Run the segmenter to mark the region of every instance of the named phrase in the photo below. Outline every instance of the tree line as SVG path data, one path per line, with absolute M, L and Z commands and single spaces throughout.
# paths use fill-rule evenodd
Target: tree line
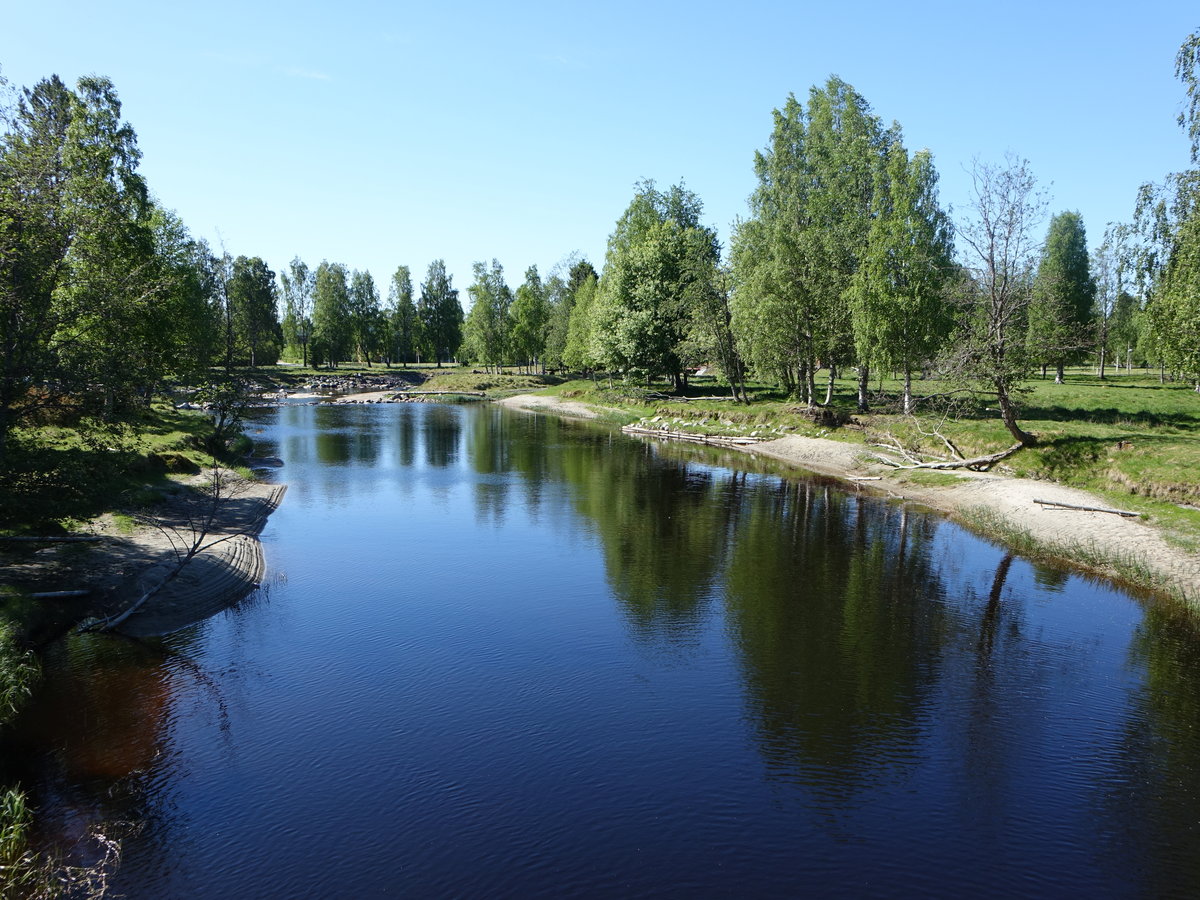
M 221 368 L 272 363 L 285 353 L 306 364 L 448 362 L 614 374 L 630 379 L 666 378 L 679 390 L 698 366 L 712 364 L 741 400 L 750 376 L 778 385 L 810 408 L 831 402 L 834 378 L 854 372 L 860 409 L 868 408 L 871 373 L 892 372 L 901 379 L 903 410 L 915 409 L 914 380 L 930 373 L 946 374 L 994 395 L 1007 428 L 1020 443 L 1032 440 L 1017 424 L 1022 381 L 1094 357 L 1102 378 L 1110 365 L 1154 364 L 1165 375 L 1200 381 L 1200 31 L 1182 44 L 1175 65 L 1188 101 L 1178 120 L 1191 141 L 1191 168 L 1141 188 L 1131 222 L 1111 224 L 1092 254 L 1079 213 L 1062 210 L 1041 230 L 1047 203 L 1024 159 L 974 164 L 970 209 L 954 222 L 941 206 L 932 153 L 907 149 L 899 123 L 885 124 L 859 92 L 836 76 L 776 109 L 767 145 L 753 157 L 757 185 L 725 251 L 703 218 L 703 202 L 682 183 L 664 189 L 642 181 L 609 237 L 602 270 L 575 256 L 544 277 L 531 265 L 514 292 L 497 260 L 475 263 L 466 313 L 442 259 L 433 261 L 418 287 L 404 264 L 395 269 L 384 301 L 371 273 L 324 261 L 313 270 L 297 257 L 277 276 L 260 256 L 235 256 L 192 236 L 179 217 L 156 201 L 138 170 L 140 151 L 110 80 L 88 75 L 70 89 L 54 75 L 18 92 L 4 109 L 0 150 L 0 462 L 12 430 L 56 405 L 104 418 L 145 402 L 169 380 L 200 382 Z

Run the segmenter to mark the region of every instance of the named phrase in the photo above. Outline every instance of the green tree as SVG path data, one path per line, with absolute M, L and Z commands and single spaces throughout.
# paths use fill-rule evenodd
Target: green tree
M 322 262 L 317 269 L 314 281 L 313 302 L 313 354 L 315 363 L 318 355 L 331 367 L 348 358 L 351 349 L 353 336 L 350 312 L 350 304 L 346 268 L 342 264 Z
M 1176 56 L 1175 75 L 1185 86 L 1186 106 L 1180 113 L 1177 122 L 1187 133 L 1191 146 L 1191 158 L 1193 163 L 1200 163 L 1200 29 L 1187 37 L 1182 44 Z
M 446 271 L 444 261 L 439 259 L 430 263 L 425 280 L 421 285 L 421 293 L 418 305 L 418 314 L 421 322 L 423 339 L 429 356 L 435 359 L 438 367 L 453 358 L 462 342 L 463 311 L 458 299 L 458 291 L 452 287 L 452 277 Z
M 760 374 L 775 378 L 792 394 L 816 406 L 815 374 L 821 364 L 833 368 L 853 361 L 849 290 L 868 241 L 874 193 L 888 146 L 897 135 L 887 132 L 864 98 L 839 78 L 831 76 L 824 89 L 812 88 L 806 109 L 792 95 L 774 115 L 774 129 L 767 149 L 756 154 L 755 171 L 759 184 L 750 199 L 751 218 L 736 227 L 732 253 L 735 280 L 734 329 Z M 860 400 L 865 402 L 866 366 L 860 368 Z
M 937 174 L 929 151 L 920 151 L 911 158 L 898 140 L 889 147 L 886 169 L 873 197 L 874 215 L 868 235 L 867 247 L 853 281 L 851 294 L 855 342 L 860 363 L 881 366 L 903 373 L 903 411 L 913 413 L 912 373 L 938 355 L 953 325 L 945 297 L 947 281 L 952 269 L 952 226 L 937 201 Z M 860 395 L 860 407 L 865 407 L 865 396 Z
M 1146 336 L 1161 366 L 1195 382 L 1196 388 L 1200 392 L 1200 303 L 1197 290 L 1200 285 L 1200 34 L 1200 30 L 1185 39 L 1176 56 L 1176 74 L 1185 87 L 1186 105 L 1178 120 L 1191 141 L 1191 163 L 1196 167 L 1170 176 L 1163 186 L 1143 185 L 1134 221 L 1141 240 L 1137 260 L 1145 301 Z
M 421 325 L 413 295 L 413 288 L 409 266 L 400 265 L 392 277 L 389 289 L 388 312 L 390 323 L 391 347 L 390 352 L 392 360 L 405 364 L 417 360 L 420 344 L 420 329 Z
M 290 347 L 299 347 L 302 355 L 302 366 L 308 367 L 308 347 L 312 334 L 312 299 L 315 275 L 298 256 L 291 261 L 288 271 L 280 273 L 285 309 L 285 315 L 282 325 L 286 344 Z
M 1131 335 L 1132 315 L 1136 301 L 1124 290 L 1126 249 L 1125 242 L 1129 227 L 1122 225 L 1110 225 L 1101 244 L 1091 255 L 1090 268 L 1095 280 L 1095 298 L 1093 306 L 1093 329 L 1097 354 L 1098 376 L 1103 381 L 1106 377 L 1106 369 L 1110 359 L 1115 359 L 1118 369 L 1127 347 L 1132 347 L 1135 342 L 1127 343 Z
M 511 333 L 513 361 L 531 368 L 540 360 L 544 362 L 550 311 L 546 289 L 535 265 L 526 270 L 524 283 L 517 289 L 511 312 Z
M 504 281 L 503 270 L 498 261 L 493 260 L 490 269 L 482 262 L 476 262 L 473 267 L 475 279 L 468 291 L 472 303 L 465 322 L 465 346 L 471 357 L 479 359 L 486 366 L 495 366 L 498 370 L 510 357 L 512 345 L 510 329 L 510 311 L 513 301 L 512 292 Z
M 261 351 L 267 351 L 272 363 L 277 359 L 277 348 L 274 339 L 278 331 L 277 304 L 275 275 L 261 258 L 240 256 L 234 260 L 228 289 L 237 345 L 247 351 L 249 364 L 253 367 L 257 365 Z
M 1088 330 L 1096 294 L 1096 286 L 1091 274 L 1086 235 L 1082 219 L 1077 212 L 1063 212 L 1052 217 L 1036 273 L 1028 316 L 1028 338 L 1034 361 L 1056 366 L 1055 383 L 1063 384 L 1064 366 L 1078 358 L 1090 343 Z
M 1163 360 L 1169 369 L 1192 382 L 1200 393 L 1200 215 L 1194 213 L 1183 221 L 1174 238 L 1174 245 L 1161 279 L 1159 290 L 1150 308 L 1152 324 Z
M 379 312 L 379 293 L 370 272 L 355 270 L 352 274 L 348 291 L 350 323 L 353 344 L 359 361 L 365 361 L 369 368 L 380 337 L 381 327 Z
M 157 330 L 160 334 L 147 347 L 146 370 L 159 374 L 171 373 L 187 381 L 194 381 L 220 354 L 220 319 L 212 297 L 213 287 L 208 249 L 204 244 L 193 239 L 176 213 L 154 206 L 150 217 L 156 265 L 155 277 L 160 287 L 158 299 L 153 308 L 160 325 Z
M 593 266 L 585 259 L 568 258 L 572 260 L 564 279 L 556 270 L 547 281 L 547 295 L 550 308 L 545 353 L 545 364 L 554 370 L 566 365 L 564 359 L 571 319 L 579 286 L 590 276 L 595 280 L 598 276 Z
M 108 406 L 143 381 L 136 354 L 146 334 L 137 315 L 151 309 L 156 297 L 155 262 L 146 187 L 137 169 L 140 158 L 133 129 L 120 118 L 121 106 L 110 81 L 98 77 L 81 78 L 74 93 L 55 76 L 21 92 L 0 139 L 0 463 L 4 462 L 10 428 L 21 418 L 98 383 Z
M 569 319 L 568 333 L 562 356 L 563 364 L 570 370 L 592 373 L 601 363 L 593 338 L 593 314 L 596 303 L 598 281 L 594 275 L 588 275 L 574 293 L 573 311 Z
M 593 338 L 606 364 L 626 374 L 641 372 L 648 380 L 661 375 L 669 377 L 678 391 L 685 385 L 681 350 L 691 321 L 689 301 L 698 289 L 694 280 L 712 276 L 719 253 L 714 230 L 699 223 L 703 205 L 697 196 L 680 184 L 661 192 L 649 181 L 639 184 L 634 199 L 610 235 L 598 301 L 593 311 Z
M 691 280 L 691 294 L 688 301 L 692 312 L 689 339 L 691 354 L 698 363 L 715 359 L 720 367 L 722 381 L 730 386 L 734 399 L 749 403 L 745 387 L 745 369 L 732 328 L 731 295 L 731 276 L 727 269 L 716 267 L 714 263 L 711 269 Z M 708 261 L 698 261 L 705 266 L 709 265 Z

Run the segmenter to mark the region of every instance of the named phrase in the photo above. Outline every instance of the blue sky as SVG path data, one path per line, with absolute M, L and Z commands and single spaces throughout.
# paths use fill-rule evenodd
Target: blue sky
M 1156 0 L 1135 4 L 1031 3 L 696 3 L 612 2 L 577 8 L 566 4 L 408 3 L 120 3 L 113 6 L 68 2 L 9 5 L 0 32 L 0 73 L 19 86 L 56 72 L 69 82 L 91 72 L 112 78 L 144 152 L 142 170 L 162 203 L 178 212 L 194 233 L 239 254 L 262 256 L 277 272 L 296 254 L 313 265 L 324 259 L 371 271 L 383 292 L 397 264 L 408 264 L 419 282 L 432 258 L 444 257 L 465 302 L 473 261 L 498 258 L 514 288 L 530 263 L 545 273 L 574 250 L 601 266 L 607 236 L 643 177 L 669 184 L 685 178 L 725 244 L 754 184 L 752 158 L 769 138 L 772 109 L 835 73 L 861 91 L 884 121 L 900 121 L 909 148 L 931 148 L 942 178 L 942 201 L 965 213 L 971 160 L 999 160 L 1007 150 L 1026 158 L 1051 199 L 1050 211 L 1079 210 L 1094 245 L 1108 221 L 1129 219 L 1138 185 L 1186 166 L 1188 146 L 1175 122 L 1184 95 L 1173 75 L 1174 55 L 1186 35 L 1200 27 L 1200 6 Z

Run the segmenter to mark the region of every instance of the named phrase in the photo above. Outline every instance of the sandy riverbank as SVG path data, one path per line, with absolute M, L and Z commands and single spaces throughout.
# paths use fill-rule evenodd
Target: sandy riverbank
M 986 520 L 992 532 L 1020 533 L 1045 552 L 1081 566 L 1125 581 L 1132 569 L 1144 572 L 1153 586 L 1190 601 L 1194 608 L 1200 609 L 1200 557 L 1168 542 L 1159 529 L 1139 519 L 1104 513 L 1043 506 L 1034 500 L 1109 508 L 1112 504 L 1087 492 L 1049 482 L 1004 477 L 996 474 L 955 471 L 956 483 L 931 485 L 906 480 L 902 472 L 880 463 L 865 447 L 838 441 L 793 435 L 736 449 L 755 455 L 775 459 L 814 473 L 846 480 L 858 487 L 892 497 L 918 502 L 955 518 L 970 521 Z M 521 395 L 498 401 L 511 408 L 595 419 L 597 413 L 581 403 L 540 395 Z M 879 478 L 870 482 L 851 482 L 862 477 Z
M 598 418 L 602 409 L 580 402 L 547 395 L 529 394 L 521 394 L 500 399 L 495 402 L 510 408 L 528 411 L 549 412 L 574 418 L 591 419 Z
M 166 634 L 207 618 L 245 596 L 261 582 L 266 568 L 258 536 L 268 515 L 279 505 L 286 489 L 284 485 L 238 479 L 222 500 L 203 543 L 211 546 L 197 554 L 176 576 L 168 578 L 178 566 L 179 555 L 193 539 L 192 526 L 206 511 L 193 495 L 180 491 L 155 510 L 153 524 L 139 523 L 131 529 L 110 514 L 92 521 L 81 535 L 97 539 L 90 542 L 40 542 L 0 543 L 0 583 L 28 592 L 86 592 L 82 598 L 48 598 L 38 602 L 53 605 L 51 619 L 68 626 L 82 615 L 96 619 L 115 618 L 155 585 L 166 581 L 165 586 L 117 628 L 124 633 L 142 636 Z M 208 476 L 198 474 L 187 486 L 202 487 Z

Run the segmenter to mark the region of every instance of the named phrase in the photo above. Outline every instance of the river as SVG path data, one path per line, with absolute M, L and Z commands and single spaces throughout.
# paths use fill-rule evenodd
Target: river
M 45 835 L 63 840 L 97 823 L 128 834 L 113 890 L 130 898 L 852 896 L 1200 896 L 1200 640 L 1183 617 L 1096 580 L 1022 560 L 934 515 L 775 470 L 737 453 L 638 441 L 607 428 L 478 405 L 401 404 L 377 406 L 290 406 L 264 413 L 250 428 L 261 453 L 281 456 L 289 493 L 264 530 L 268 583 L 226 613 L 158 641 L 87 635 L 63 640 L 48 653 L 45 683 L 7 761 L 31 788 Z

